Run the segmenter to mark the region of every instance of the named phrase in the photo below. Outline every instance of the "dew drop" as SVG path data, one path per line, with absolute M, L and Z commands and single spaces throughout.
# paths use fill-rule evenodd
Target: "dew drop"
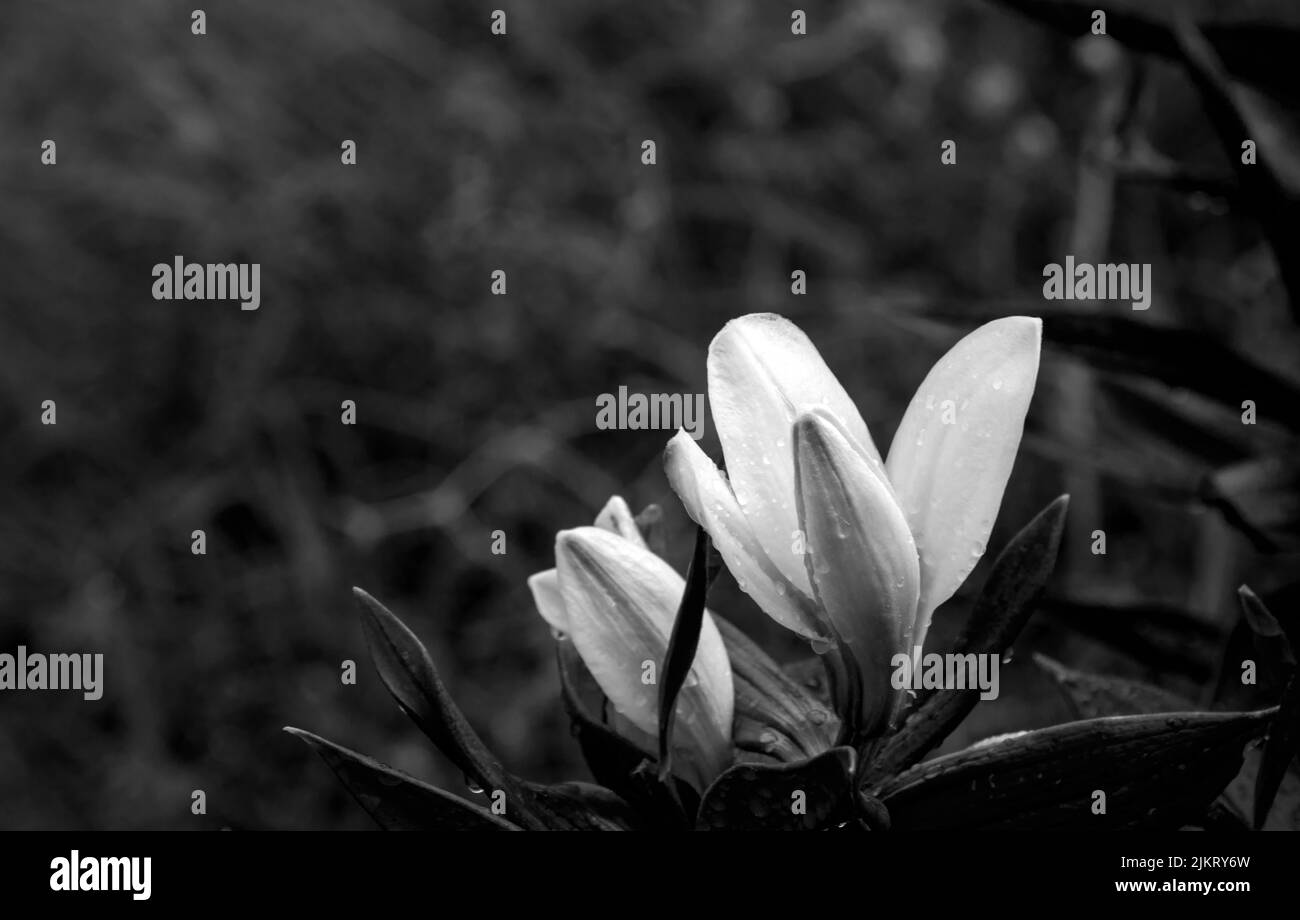
M 466 775 L 464 778 L 465 785 L 470 793 L 475 795 L 479 795 L 483 793 L 483 788 Z
M 1001 658 L 1001 664 L 1010 664 L 1014 659 L 1014 648 L 1008 648 L 1003 654 Z
M 810 642 L 813 652 L 818 655 L 824 655 L 831 651 L 834 647 L 834 642 L 818 637 L 813 637 Z
M 999 390 L 1003 387 L 1003 383 L 1001 379 L 995 379 L 992 383 L 992 388 L 995 390 Z
M 552 627 L 551 632 L 552 637 L 557 641 L 566 641 L 568 637 L 562 630 Z
M 775 589 L 778 595 L 785 596 L 787 589 L 785 583 L 781 581 L 777 581 L 775 585 Z
M 759 742 L 765 749 L 770 750 L 776 746 L 779 740 L 776 734 L 769 730 L 761 733 L 759 737 Z
M 829 717 L 827 713 L 821 709 L 814 709 L 809 712 L 809 720 L 816 725 L 823 725 L 828 721 Z

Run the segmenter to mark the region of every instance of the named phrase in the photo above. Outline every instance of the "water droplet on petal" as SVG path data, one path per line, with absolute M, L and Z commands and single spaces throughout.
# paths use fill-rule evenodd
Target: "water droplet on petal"
M 810 642 L 813 652 L 818 655 L 823 655 L 828 653 L 835 647 L 832 641 L 818 637 L 813 637 Z
M 552 637 L 557 641 L 566 641 L 568 637 L 566 633 L 559 629 L 553 627 L 551 630 Z
M 809 712 L 809 720 L 816 725 L 823 725 L 828 721 L 829 717 L 825 711 L 820 709 L 814 709 Z
M 999 390 L 1002 388 L 1003 384 L 1002 380 L 996 378 L 992 383 L 992 388 L 995 390 Z
M 463 779 L 468 790 L 471 794 L 478 795 L 484 792 L 483 788 L 466 775 Z

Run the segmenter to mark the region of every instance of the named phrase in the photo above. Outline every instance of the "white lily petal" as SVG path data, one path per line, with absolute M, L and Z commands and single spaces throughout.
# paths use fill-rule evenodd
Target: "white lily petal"
M 917 607 L 920 582 L 918 558 L 910 529 L 886 482 L 861 455 L 833 416 L 819 409 L 801 415 L 793 426 L 794 459 L 800 520 L 808 537 L 807 565 L 817 599 L 857 661 L 863 676 L 863 726 L 870 731 L 888 714 L 893 697 L 891 678 L 894 656 L 905 650 Z
M 636 523 L 635 518 L 625 500 L 619 496 L 612 496 L 595 518 L 595 526 L 599 527 L 622 536 L 641 548 L 648 548 L 640 529 Z
M 769 549 L 786 554 L 802 568 L 802 556 L 797 554 L 794 529 L 786 533 L 784 545 L 766 547 L 760 543 L 726 479 L 689 434 L 682 429 L 669 442 L 665 450 L 665 470 L 670 483 L 692 519 L 706 530 L 738 584 L 767 614 L 787 628 L 808 638 L 822 636 L 806 573 L 800 570 L 800 579 L 792 584 L 767 553 Z
M 529 578 L 527 583 L 533 597 L 536 608 L 544 620 L 555 630 L 561 633 L 568 633 L 568 618 L 560 591 L 557 570 L 553 568 L 536 573 Z
M 754 533 L 792 584 L 802 583 L 802 560 L 778 550 L 789 545 L 791 534 L 798 526 L 793 497 L 793 455 L 789 440 L 792 423 L 801 412 L 821 405 L 837 416 L 871 462 L 884 469 L 861 414 L 806 335 L 792 323 L 776 314 L 752 314 L 728 322 L 712 341 L 708 357 L 708 383 L 712 416 L 719 435 L 734 494 L 750 520 Z
M 1021 441 L 1025 416 L 1036 383 L 1041 339 L 1041 319 L 1017 316 L 991 321 L 967 335 L 936 363 L 914 395 L 890 447 L 886 468 L 917 544 L 921 568 L 921 596 L 912 644 L 922 643 L 934 610 L 957 590 L 983 554 Z
M 556 554 L 560 588 L 568 618 L 569 634 L 580 656 L 616 710 L 644 732 L 657 736 L 659 687 L 657 681 L 686 581 L 661 558 L 604 529 L 581 527 L 557 534 Z M 729 659 L 719 631 L 706 610 L 694 662 L 678 698 L 673 755 L 692 783 L 702 788 L 731 763 L 734 689 Z M 656 680 L 646 683 L 646 674 L 653 674 Z

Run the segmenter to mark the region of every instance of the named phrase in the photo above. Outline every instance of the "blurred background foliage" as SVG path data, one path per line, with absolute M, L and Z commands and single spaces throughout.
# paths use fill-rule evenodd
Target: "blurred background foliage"
M 1160 19 L 1173 4 L 1112 4 L 1112 37 L 1089 37 L 1085 5 L 881 0 L 806 3 L 809 35 L 790 35 L 790 3 L 549 1 L 544 4 L 352 0 L 207 2 L 208 35 L 191 36 L 189 10 L 168 2 L 10 4 L 0 36 L 0 240 L 5 282 L 0 287 L 0 649 L 104 652 L 107 692 L 92 704 L 73 694 L 7 694 L 0 701 L 0 828 L 366 828 L 371 824 L 313 754 L 279 728 L 299 724 L 445 787 L 465 788 L 391 704 L 368 661 L 348 587 L 363 585 L 420 633 L 465 712 L 513 771 L 540 780 L 586 777 L 559 703 L 551 636 L 532 608 L 524 578 L 550 564 L 555 530 L 587 522 L 610 494 L 664 506 L 673 561 L 684 568 L 691 532 L 661 473 L 662 432 L 596 431 L 594 397 L 604 391 L 703 392 L 707 342 L 727 318 L 760 309 L 784 312 L 807 331 L 858 402 L 882 450 L 929 365 L 963 332 L 994 314 L 1046 315 L 1048 346 L 1022 449 L 986 559 L 936 622 L 936 644 L 953 635 L 998 548 L 1056 493 L 1072 492 L 1070 529 L 1051 597 L 1002 672 L 1003 699 L 980 707 L 949 745 L 1071 714 L 1028 652 L 1157 684 L 1210 706 L 1273 702 L 1276 687 L 1244 692 L 1235 676 L 1248 647 L 1233 592 L 1248 581 L 1282 617 L 1295 608 L 1297 333 L 1275 249 L 1287 218 L 1286 89 L 1253 71 L 1215 106 L 1213 79 L 1196 81 L 1179 48 L 1200 46 L 1222 65 L 1251 62 L 1259 35 L 1280 36 L 1287 4 L 1193 4 L 1204 45 L 1182 45 L 1129 14 Z M 1153 305 L 1045 303 L 1041 268 L 1071 253 L 1081 260 L 1152 263 Z M 152 301 L 150 267 L 179 254 L 194 262 L 260 262 L 263 306 Z M 1260 157 L 1277 175 L 1272 198 L 1238 168 L 1224 129 L 1242 92 L 1265 105 Z M 710 604 L 787 661 L 807 654 L 722 577 Z M 508 36 L 488 33 L 492 8 L 508 10 Z M 359 662 L 359 686 L 340 685 L 342 660 Z M 43 139 L 58 141 L 58 167 L 39 164 Z M 506 269 L 509 295 L 490 296 L 489 274 Z M 340 165 L 342 139 L 357 141 L 358 166 Z M 640 165 L 644 138 L 657 140 L 659 165 Z M 940 165 L 942 140 L 957 140 L 958 165 Z M 208 555 L 190 555 L 192 530 L 208 532 Z M 358 425 L 340 424 L 341 400 L 357 401 Z M 209 815 L 190 814 L 193 789 L 206 790 Z M 39 424 L 44 399 L 57 401 L 58 425 Z M 793 270 L 808 272 L 807 296 L 790 294 Z M 1257 401 L 1258 425 L 1241 424 L 1242 400 Z M 1092 554 L 1093 530 L 1107 532 L 1107 555 Z M 491 554 L 492 531 L 507 534 L 507 554 Z M 1241 32 L 1241 15 L 1268 27 Z

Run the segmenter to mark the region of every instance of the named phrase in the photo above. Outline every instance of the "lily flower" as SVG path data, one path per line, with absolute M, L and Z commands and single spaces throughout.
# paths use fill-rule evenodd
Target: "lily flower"
M 655 751 L 659 714 L 658 668 L 663 664 L 686 580 L 646 545 L 624 500 L 615 496 L 596 519 L 596 525 L 561 531 L 556 538 L 557 568 L 535 574 L 528 580 L 538 611 L 557 633 L 569 639 L 621 719 L 614 722 L 619 731 L 648 752 Z M 673 761 L 683 777 L 701 792 L 733 761 L 734 686 L 730 662 L 720 631 L 706 610 L 694 662 L 678 697 L 673 742 Z
M 788 320 L 773 314 L 752 314 L 729 322 L 711 342 L 708 359 L 708 393 L 727 468 L 725 476 L 684 431 L 671 438 L 664 456 L 668 478 L 693 520 L 705 528 L 740 586 L 772 618 L 816 643 L 834 642 L 847 648 L 860 671 L 860 725 L 868 731 L 878 726 L 893 693 L 888 680 L 893 655 L 923 644 L 934 610 L 957 590 L 984 552 L 1019 445 L 1039 363 L 1041 320 L 1012 316 L 987 323 L 963 338 L 935 364 L 911 400 L 884 461 L 855 405 L 806 335 Z

